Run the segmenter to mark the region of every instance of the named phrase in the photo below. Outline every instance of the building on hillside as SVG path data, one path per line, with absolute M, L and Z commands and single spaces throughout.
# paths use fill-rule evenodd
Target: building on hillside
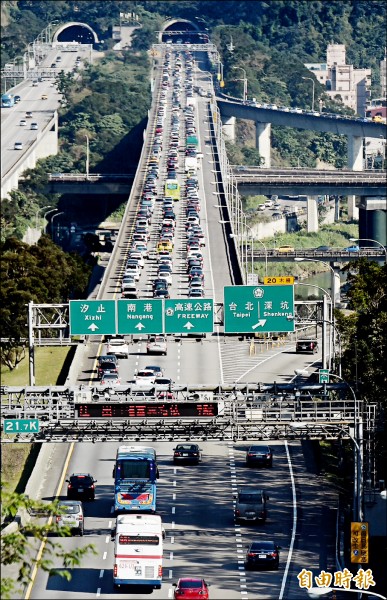
M 329 44 L 327 48 L 327 55 L 325 63 L 308 63 L 304 65 L 315 75 L 317 81 L 326 87 L 326 93 L 333 98 L 339 96 L 344 104 L 355 111 L 359 116 L 365 116 L 366 104 L 370 97 L 371 69 L 356 69 L 351 65 L 346 65 L 346 52 L 345 45 L 341 44 Z

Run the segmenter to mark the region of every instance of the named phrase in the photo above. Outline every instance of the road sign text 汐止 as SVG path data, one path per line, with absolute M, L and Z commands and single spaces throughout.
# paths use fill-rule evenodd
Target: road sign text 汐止
M 232 286 L 224 288 L 224 333 L 284 332 L 294 331 L 294 287 L 290 285 L 259 285 L 257 286 Z
M 116 304 L 115 300 L 71 300 L 69 303 L 70 325 L 70 335 L 93 335 L 116 334 Z

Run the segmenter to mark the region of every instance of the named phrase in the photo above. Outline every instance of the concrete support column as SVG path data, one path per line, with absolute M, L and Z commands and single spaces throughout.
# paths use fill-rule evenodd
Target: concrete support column
M 228 140 L 234 142 L 235 140 L 235 131 L 236 117 L 232 116 L 230 117 L 226 117 L 222 116 L 222 129 L 225 136 Z
M 359 210 L 357 206 L 356 205 L 356 196 L 354 195 L 348 195 L 348 208 L 347 206 L 348 212 L 348 221 L 358 220 L 359 218 Z
M 271 168 L 271 123 L 263 123 L 256 121 L 256 147 L 258 149 L 260 156 L 264 159 L 263 168 Z
M 318 219 L 318 214 L 317 203 L 316 198 L 311 197 L 307 196 L 307 233 L 313 232 L 317 232 L 319 228 Z
M 359 136 L 354 136 L 350 135 L 347 139 L 348 139 L 348 168 L 354 171 L 363 171 L 363 138 Z

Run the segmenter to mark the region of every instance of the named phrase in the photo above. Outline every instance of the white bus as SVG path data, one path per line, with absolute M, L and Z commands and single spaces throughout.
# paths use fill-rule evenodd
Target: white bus
M 116 520 L 113 577 L 113 586 L 128 585 L 143 585 L 157 589 L 161 589 L 162 579 L 163 537 L 164 537 L 161 516 L 152 514 L 128 514 L 118 516 Z

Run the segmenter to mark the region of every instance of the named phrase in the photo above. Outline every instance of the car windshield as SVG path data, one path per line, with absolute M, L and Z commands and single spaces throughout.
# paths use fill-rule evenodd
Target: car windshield
M 263 541 L 261 542 L 253 542 L 251 545 L 251 550 L 273 550 L 274 548 L 274 543 L 269 541 L 267 542 Z
M 186 445 L 178 445 L 176 449 L 176 450 L 181 451 L 197 451 L 197 447 L 194 445 L 188 444 L 184 444 Z
M 64 513 L 67 514 L 77 514 L 79 511 L 79 505 L 73 504 L 69 505 L 65 504 L 59 504 L 59 506 Z
M 92 479 L 88 476 L 84 476 L 81 475 L 77 476 L 71 476 L 70 479 L 70 484 L 75 486 L 79 485 L 80 486 L 88 486 L 92 485 Z
M 242 503 L 247 503 L 245 504 L 252 503 L 256 504 L 258 503 L 262 504 L 262 499 L 261 495 L 249 493 L 240 493 L 239 496 L 239 502 Z
M 198 589 L 202 588 L 202 582 L 200 581 L 181 581 L 179 585 L 180 589 L 189 589 L 196 588 L 194 589 L 200 588 Z

